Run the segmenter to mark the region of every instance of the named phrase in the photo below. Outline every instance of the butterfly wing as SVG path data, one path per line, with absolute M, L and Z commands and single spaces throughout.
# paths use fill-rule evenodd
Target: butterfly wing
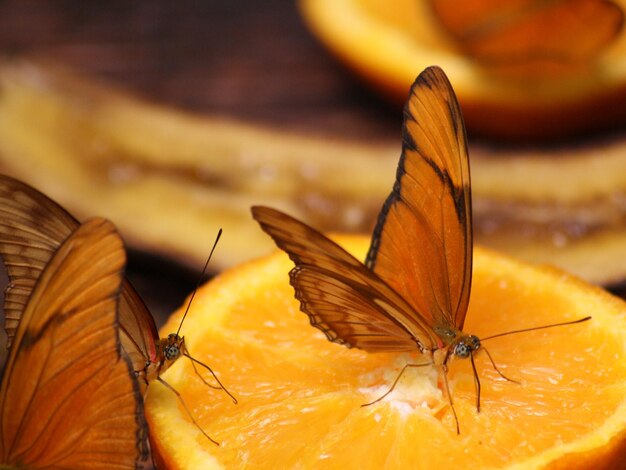
M 125 255 L 123 244 L 113 225 L 102 219 L 92 219 L 81 226 L 61 245 L 39 277 L 26 305 L 11 348 L 0 391 L 0 456 L 2 463 L 31 468 L 132 468 L 138 461 L 147 459 L 147 428 L 143 416 L 143 401 L 137 382 L 132 373 L 130 362 L 120 348 L 118 333 L 117 303 L 123 278 Z
M 399 295 L 355 258 L 331 240 L 307 225 L 279 211 L 265 207 L 256 206 L 252 208 L 253 217 L 259 222 L 263 230 L 271 236 L 279 247 L 287 253 L 296 266 L 290 273 L 290 281 L 301 304 L 301 308 L 309 317 L 311 324 L 324 332 L 329 340 L 351 347 L 357 347 L 371 352 L 412 350 L 424 348 L 431 349 L 438 339 L 432 330 Z
M 453 0 L 430 0 L 436 17 L 445 29 L 466 53 L 485 63 L 497 65 L 550 62 L 565 64 L 570 63 L 580 63 L 594 59 L 618 36 L 623 27 L 624 15 L 621 7 L 612 1 L 602 0 L 517 0 L 513 1 L 487 0 L 460 2 Z
M 431 66 L 420 74 L 413 85 L 404 111 L 403 146 L 394 186 L 381 211 L 366 260 L 366 265 L 403 297 L 437 331 L 448 330 L 452 327 L 462 329 L 470 294 L 472 259 L 472 228 L 469 166 L 465 131 L 460 109 L 450 83 L 441 69 Z
M 54 253 L 62 242 L 78 227 L 79 223 L 63 209 L 45 196 L 26 185 L 7 176 L 0 174 L 0 250 L 10 281 L 5 293 L 5 328 L 10 346 L 18 324 L 36 281 Z
M 9 340 L 9 347 L 26 303 L 39 276 L 61 243 L 79 226 L 79 222 L 57 203 L 35 189 L 19 181 L 4 175 L 0 175 L 0 252 L 6 267 L 10 282 L 5 294 L 5 327 Z M 155 360 L 158 333 L 155 323 L 147 308 L 131 284 L 125 280 L 120 301 L 120 323 L 122 344 L 131 359 L 135 370 L 143 369 L 147 359 Z
M 154 319 L 143 301 L 139 295 L 128 281 L 124 280 L 123 286 L 120 298 L 119 318 L 120 322 L 120 338 L 123 349 L 128 355 L 135 371 L 143 370 L 147 361 L 158 362 L 157 345 L 159 338 L 158 331 Z M 143 393 L 145 393 L 147 383 L 140 383 Z

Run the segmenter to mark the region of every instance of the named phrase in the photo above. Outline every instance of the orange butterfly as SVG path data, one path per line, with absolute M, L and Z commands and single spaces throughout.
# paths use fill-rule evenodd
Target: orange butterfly
M 36 282 L 24 306 L 20 323 L 14 331 L 11 347 L 0 390 L 0 463 L 21 468 L 134 468 L 147 458 L 147 428 L 143 414 L 143 403 L 137 381 L 131 374 L 131 363 L 119 344 L 117 307 L 126 259 L 123 244 L 113 225 L 104 219 L 92 219 L 80 226 L 56 251 Z M 38 250 L 36 244 L 24 249 Z
M 252 207 L 253 216 L 296 265 L 290 272 L 290 281 L 303 310 L 309 317 L 311 324 L 323 331 L 330 341 L 372 352 L 418 351 L 429 356 L 442 375 L 451 406 L 453 401 L 447 386 L 447 365 L 453 357 L 471 360 L 477 385 L 477 409 L 480 407 L 480 384 L 474 364 L 474 355 L 481 347 L 480 338 L 462 331 L 470 294 L 472 267 L 472 231 L 470 177 L 465 131 L 460 109 L 450 83 L 441 69 L 431 66 L 420 74 L 413 86 L 404 111 L 403 147 L 393 190 L 383 205 L 364 264 L 319 232 L 288 215 L 267 207 Z M 382 400 L 391 391 L 406 368 L 429 364 L 407 364 Z
M 10 284 L 5 293 L 5 327 L 10 344 L 23 314 L 24 308 L 41 273 L 60 244 L 79 226 L 79 222 L 59 205 L 32 187 L 5 175 L 0 175 L 0 253 L 6 266 Z M 182 355 L 189 359 L 201 380 L 210 387 L 223 389 L 236 404 L 236 399 L 222 384 L 209 366 L 192 357 L 189 353 L 183 337 L 178 332 L 160 340 L 154 319 L 136 291 L 128 281 L 123 281 L 119 308 L 120 338 L 122 346 L 130 358 L 134 373 L 138 377 L 143 396 L 147 390 L 147 385 L 155 380 L 160 382 L 175 393 L 191 419 L 207 438 L 216 443 L 198 425 L 179 394 L 159 376 Z M 196 369 L 196 364 L 206 368 L 212 375 L 218 386 L 206 382 Z
M 611 0 L 478 0 L 461 2 L 454 0 L 429 0 L 435 17 L 463 52 L 488 66 L 499 67 L 517 67 L 517 71 L 562 73 L 593 60 L 620 35 L 624 23 L 624 14 L 622 8 Z

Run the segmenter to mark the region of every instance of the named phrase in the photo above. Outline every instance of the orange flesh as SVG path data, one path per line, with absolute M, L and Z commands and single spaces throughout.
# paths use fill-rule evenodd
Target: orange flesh
M 292 263 L 283 255 L 252 263 L 222 276 L 199 292 L 183 330 L 193 356 L 211 365 L 240 403 L 234 406 L 220 390 L 209 390 L 196 378 L 188 361 L 179 361 L 165 378 L 181 393 L 202 427 L 222 445 L 215 448 L 190 427 L 190 436 L 227 467 L 316 466 L 374 468 L 422 463 L 429 468 L 445 468 L 460 462 L 471 468 L 502 467 L 519 462 L 542 464 L 560 456 L 570 445 L 573 452 L 592 449 L 624 428 L 626 377 L 626 308 L 621 301 L 556 271 L 532 268 L 477 249 L 472 294 L 464 331 L 484 337 L 500 332 L 593 316 L 589 322 L 494 339 L 484 342 L 502 373 L 520 383 L 507 382 L 497 374 L 483 351 L 475 358 L 482 386 L 480 415 L 477 410 L 470 360 L 455 360 L 450 368 L 449 379 L 462 433 L 456 435 L 454 420 L 439 376 L 432 366 L 409 369 L 392 395 L 372 406 L 360 407 L 384 394 L 405 362 L 425 362 L 418 354 L 372 354 L 331 343 L 302 314 L 286 277 Z M 167 454 L 167 436 L 158 425 L 152 429 L 161 452 Z M 347 244 L 362 258 L 367 240 L 351 238 Z M 154 403 L 154 414 L 163 410 L 161 399 L 174 405 L 176 399 L 159 392 Z M 171 457 L 170 466 L 193 468 L 187 462 Z M 175 330 L 180 311 L 162 331 Z M 149 402 L 148 413 L 152 427 L 156 421 Z

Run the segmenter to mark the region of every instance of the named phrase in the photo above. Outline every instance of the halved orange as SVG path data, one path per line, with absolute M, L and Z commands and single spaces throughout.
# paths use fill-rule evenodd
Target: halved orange
M 163 468 L 180 469 L 221 468 L 458 468 L 624 468 L 626 447 L 626 304 L 602 290 L 549 267 L 533 267 L 478 248 L 475 252 L 474 282 L 465 330 L 483 337 L 500 332 L 593 316 L 589 322 L 493 339 L 484 343 L 502 372 L 520 384 L 505 381 L 494 370 L 485 354 L 478 354 L 477 361 L 482 387 L 482 412 L 476 413 L 476 395 L 469 361 L 453 362 L 449 376 L 460 427 L 459 436 L 436 370 L 427 366 L 407 372 L 393 393 L 375 405 L 360 406 L 379 397 L 393 381 L 402 365 L 420 358 L 407 354 L 372 354 L 330 343 L 301 311 L 286 277 L 292 264 L 282 252 L 226 271 L 199 290 L 183 328 L 192 355 L 211 365 L 240 402 L 235 406 L 221 391 L 210 389 L 197 378 L 187 360 L 179 360 L 163 377 L 178 390 L 204 430 L 222 444 L 218 447 L 209 442 L 189 420 L 173 394 L 159 384 L 151 385 L 146 408 L 153 450 Z M 368 241 L 365 237 L 338 237 L 337 241 L 360 258 L 366 252 Z M 174 332 L 182 314 L 179 310 L 161 331 Z
M 410 86 L 417 74 L 429 65 L 438 65 L 446 71 L 461 104 L 470 135 L 481 134 L 499 138 L 520 139 L 541 139 L 570 136 L 602 128 L 614 129 L 617 124 L 626 122 L 626 34 L 622 34 L 606 51 L 580 75 L 547 80 L 525 77 L 517 79 L 492 74 L 473 59 L 456 50 L 434 19 L 427 0 L 396 0 L 391 4 L 385 0 L 299 0 L 300 9 L 307 24 L 315 35 L 330 51 L 374 88 L 399 104 L 404 103 Z M 619 5 L 626 6 L 625 0 L 618 0 Z

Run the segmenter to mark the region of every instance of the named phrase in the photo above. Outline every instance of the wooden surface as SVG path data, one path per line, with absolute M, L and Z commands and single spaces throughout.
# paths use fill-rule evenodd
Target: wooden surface
M 401 117 L 400 111 L 380 101 L 335 62 L 307 31 L 292 0 L 185 0 L 179 1 L 75 0 L 0 0 L 0 50 L 4 54 L 41 57 L 68 65 L 158 102 L 202 113 L 215 113 L 302 132 L 369 140 L 399 140 Z M 130 259 L 129 274 L 160 323 L 175 308 L 180 305 L 195 283 L 197 275 L 173 265 L 164 265 L 157 259 L 134 255 Z
M 334 62 L 309 34 L 300 18 L 294 0 L 224 0 L 140 1 L 114 0 L 104 1 L 13 0 L 0 2 L 0 44 L 4 52 L 44 56 L 108 79 L 160 102 L 202 112 L 219 113 L 267 124 L 349 137 L 394 138 L 399 137 L 400 113 L 380 101 L 361 87 L 355 79 Z

